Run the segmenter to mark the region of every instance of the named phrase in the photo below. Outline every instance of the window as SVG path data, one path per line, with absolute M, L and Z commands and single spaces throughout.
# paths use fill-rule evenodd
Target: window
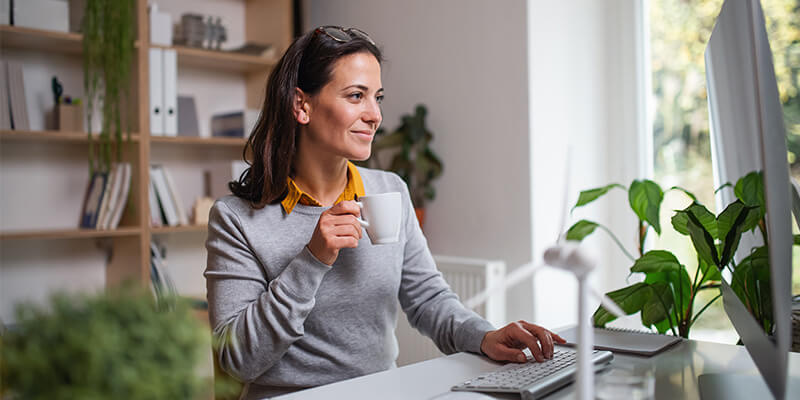
M 706 207 L 715 212 L 714 189 L 711 161 L 707 104 L 705 83 L 704 50 L 723 0 L 651 0 L 649 8 L 650 63 L 652 72 L 654 179 L 664 188 L 678 186 L 693 192 Z M 788 153 L 792 176 L 800 181 L 800 44 L 800 0 L 762 0 L 781 99 L 784 108 Z M 657 247 L 670 249 L 686 264 L 691 276 L 696 266 L 696 256 L 689 239 L 672 230 L 670 220 L 672 210 L 685 208 L 691 201 L 679 191 L 670 191 L 665 197 L 662 207 L 661 224 L 664 229 L 662 235 L 656 242 Z M 693 338 L 732 343 L 738 338 L 724 313 L 721 301 L 717 301 L 697 322 L 691 332 Z M 800 253 L 795 249 L 793 293 L 800 293 Z M 694 308 L 700 308 L 718 294 L 717 289 L 709 289 L 700 294 Z

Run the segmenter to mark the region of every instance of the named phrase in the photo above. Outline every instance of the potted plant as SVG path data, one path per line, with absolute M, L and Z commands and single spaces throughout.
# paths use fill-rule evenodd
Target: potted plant
M 722 295 L 718 294 L 695 313 L 694 306 L 698 293 L 705 290 L 719 291 L 722 270 L 727 267 L 732 273 L 731 286 L 768 334 L 774 327 L 771 314 L 772 309 L 769 297 L 769 269 L 766 245 L 754 249 L 737 264 L 733 259 L 743 232 L 758 230 L 768 244 L 764 222 L 765 210 L 763 191 L 763 178 L 761 172 L 751 172 L 739 180 L 733 188 L 737 199 L 716 216 L 700 203 L 692 193 L 677 187 L 668 190 L 681 190 L 694 201 L 683 210 L 677 210 L 670 222 L 677 232 L 690 237 L 697 254 L 698 267 L 693 277 L 690 277 L 684 264 L 672 253 L 666 250 L 644 250 L 646 236 L 651 228 L 660 236 L 661 228 L 658 217 L 664 192 L 656 183 L 649 180 L 635 181 L 628 187 L 618 184 L 582 191 L 573 209 L 590 203 L 615 188 L 627 190 L 630 206 L 638 218 L 638 257 L 634 258 L 609 229 L 593 221 L 581 220 L 570 227 L 566 235 L 567 240 L 580 241 L 599 228 L 607 232 L 633 263 L 630 269 L 631 274 L 644 274 L 644 280 L 606 294 L 629 315 L 640 312 L 643 326 L 656 328 L 661 334 L 667 332 L 687 338 L 692 326 L 706 309 Z M 593 321 L 596 326 L 603 326 L 617 318 L 600 306 L 594 314 Z
M 442 174 L 443 166 L 441 161 L 429 145 L 433 138 L 432 134 L 425 125 L 427 110 L 424 105 L 420 104 L 416 106 L 414 114 L 407 114 L 402 116 L 400 126 L 392 132 L 386 132 L 381 128 L 376 133 L 372 156 L 360 165 L 387 170 L 397 173 L 408 185 L 411 197 L 420 225 L 424 223 L 424 213 L 426 202 L 435 199 L 436 192 L 432 182 Z M 390 158 L 388 165 L 383 165 L 380 160 L 386 159 L 387 154 Z
M 131 70 L 134 51 L 135 31 L 135 0 L 87 0 L 82 24 L 84 84 L 88 122 L 89 154 L 89 168 L 90 176 L 95 172 L 109 172 L 114 160 L 119 161 L 122 153 L 123 129 L 129 133 L 126 139 L 130 140 L 130 121 L 125 117 L 125 110 L 128 105 Z M 92 134 L 92 124 L 95 104 L 99 104 L 101 111 L 101 127 L 96 144 Z

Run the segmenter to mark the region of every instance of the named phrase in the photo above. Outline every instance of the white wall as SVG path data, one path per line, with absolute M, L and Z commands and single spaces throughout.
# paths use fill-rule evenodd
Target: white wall
M 383 126 L 392 130 L 397 126 L 401 115 L 412 111 L 416 103 L 424 103 L 428 109 L 428 126 L 435 136 L 432 147 L 442 158 L 445 168 L 444 175 L 434 183 L 439 195 L 427 207 L 425 232 L 433 253 L 491 259 L 503 259 L 511 269 L 531 260 L 531 232 L 528 124 L 526 5 L 524 0 L 485 1 L 479 0 L 412 0 L 402 1 L 380 0 L 309 0 L 308 4 L 310 26 L 328 25 L 355 26 L 369 33 L 383 49 L 387 60 L 383 68 L 383 84 L 386 91 Z M 508 319 L 532 318 L 532 298 L 529 284 L 522 284 L 510 293 Z

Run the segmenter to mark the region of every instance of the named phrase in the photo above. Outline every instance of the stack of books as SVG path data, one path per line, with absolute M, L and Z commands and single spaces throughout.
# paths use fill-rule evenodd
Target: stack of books
M 95 172 L 90 180 L 85 194 L 79 227 L 83 228 L 105 230 L 116 229 L 119 224 L 127 203 L 131 184 L 132 168 L 130 163 L 116 163 L 109 172 Z
M 187 215 L 184 211 L 184 207 L 173 180 L 165 167 L 161 165 L 155 164 L 150 166 L 150 183 L 149 200 L 151 220 L 151 226 L 155 227 L 188 225 L 188 220 Z

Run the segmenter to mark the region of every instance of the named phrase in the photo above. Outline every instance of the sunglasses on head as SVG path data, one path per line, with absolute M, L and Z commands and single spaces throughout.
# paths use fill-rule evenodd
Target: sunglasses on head
M 344 28 L 337 26 L 322 26 L 315 29 L 315 34 L 324 34 L 337 42 L 344 43 L 356 38 L 360 38 L 367 41 L 374 46 L 377 46 L 375 42 L 368 36 L 368 34 L 356 28 Z

